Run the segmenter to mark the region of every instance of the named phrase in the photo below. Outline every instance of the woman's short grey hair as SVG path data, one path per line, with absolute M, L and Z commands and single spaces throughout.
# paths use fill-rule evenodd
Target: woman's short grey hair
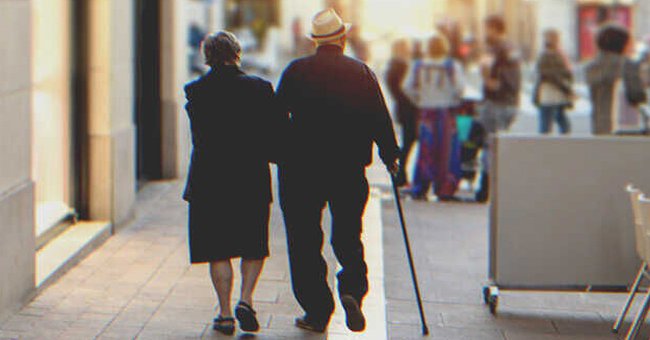
M 239 62 L 241 51 L 241 47 L 239 41 L 233 33 L 226 31 L 220 31 L 209 35 L 204 39 L 203 46 L 206 66 L 214 67 L 226 64 L 230 64 Z

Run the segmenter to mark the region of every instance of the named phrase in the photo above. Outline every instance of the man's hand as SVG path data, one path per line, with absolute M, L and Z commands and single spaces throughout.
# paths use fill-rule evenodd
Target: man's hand
M 391 163 L 392 164 L 387 165 L 387 169 L 390 173 L 392 175 L 396 177 L 399 172 L 399 165 L 397 160 L 396 160 Z

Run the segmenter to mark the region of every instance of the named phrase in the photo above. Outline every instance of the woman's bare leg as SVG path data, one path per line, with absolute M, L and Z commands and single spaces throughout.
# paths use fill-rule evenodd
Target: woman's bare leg
M 241 264 L 242 283 L 241 290 L 241 296 L 240 300 L 252 306 L 253 304 L 253 293 L 264 264 L 264 259 L 258 260 L 248 260 L 242 259 Z
M 220 316 L 225 317 L 232 317 L 233 315 L 230 301 L 231 297 L 233 282 L 233 269 L 230 260 L 222 260 L 224 261 L 210 262 L 210 271 L 212 282 L 218 297 L 220 308 Z

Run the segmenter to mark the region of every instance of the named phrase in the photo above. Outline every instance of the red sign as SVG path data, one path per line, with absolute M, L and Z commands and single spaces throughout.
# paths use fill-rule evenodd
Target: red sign
M 613 7 L 600 5 L 585 5 L 580 6 L 578 15 L 579 17 L 579 52 L 581 59 L 588 59 L 595 56 L 597 49 L 595 38 L 599 28 L 603 24 L 609 22 L 614 22 L 630 29 L 632 28 L 632 9 L 628 6 L 617 6 Z

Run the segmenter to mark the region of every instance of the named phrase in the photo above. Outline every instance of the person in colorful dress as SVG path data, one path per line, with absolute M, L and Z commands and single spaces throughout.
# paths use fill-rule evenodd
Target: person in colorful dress
M 461 176 L 460 157 L 460 149 L 453 110 L 460 105 L 464 84 L 464 75 L 461 65 L 452 59 L 449 54 L 449 44 L 444 36 L 437 34 L 429 39 L 425 59 L 413 63 L 409 78 L 405 83 L 405 90 L 419 109 L 419 150 L 415 174 L 412 187 L 408 191 L 414 199 L 425 200 L 432 185 L 437 198 L 442 201 L 453 200 Z

